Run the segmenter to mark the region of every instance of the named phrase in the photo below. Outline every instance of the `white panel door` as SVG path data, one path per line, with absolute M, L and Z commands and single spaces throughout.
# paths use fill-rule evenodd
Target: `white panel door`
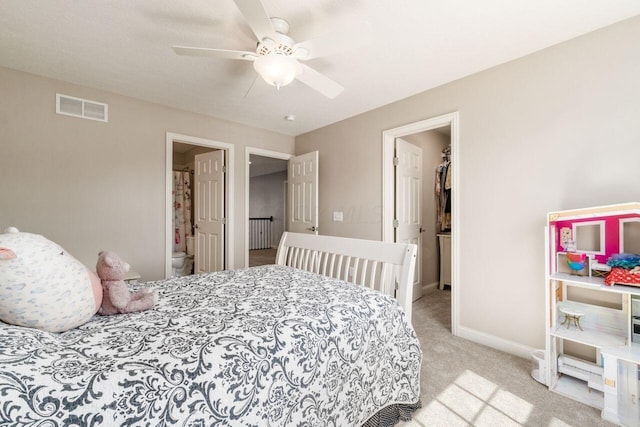
M 224 192 L 225 186 L 224 176 L 225 150 L 217 150 L 195 156 L 195 227 L 195 265 L 194 270 L 195 274 L 224 270 L 225 229 L 225 196 Z
M 314 234 L 318 234 L 318 160 L 319 154 L 317 150 L 309 153 L 291 158 L 288 165 L 288 201 L 289 205 L 288 214 L 288 230 L 292 232 Z
M 413 290 L 413 301 L 422 296 L 421 283 L 421 254 L 422 232 L 421 224 L 422 216 L 421 207 L 422 185 L 422 149 L 418 147 L 400 139 L 396 139 L 396 155 L 395 180 L 396 214 L 397 226 L 395 230 L 395 242 L 406 243 L 412 243 L 417 245 L 417 252 Z

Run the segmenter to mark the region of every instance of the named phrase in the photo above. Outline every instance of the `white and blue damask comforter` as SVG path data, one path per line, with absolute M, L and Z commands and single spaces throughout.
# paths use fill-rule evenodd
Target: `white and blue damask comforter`
M 419 395 L 419 374 L 422 355 L 416 335 L 396 302 L 385 295 L 330 278 L 282 266 L 267 266 L 185 277 L 144 284 L 158 290 L 159 300 L 155 310 L 141 313 L 94 318 L 85 325 L 59 335 L 0 323 L 0 425 L 22 426 L 113 425 L 260 426 L 306 425 L 311 426 L 359 426 L 384 408 L 415 404 Z

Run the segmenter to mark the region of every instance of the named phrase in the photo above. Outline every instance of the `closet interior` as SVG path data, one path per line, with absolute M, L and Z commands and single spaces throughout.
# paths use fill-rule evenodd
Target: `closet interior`
M 441 152 L 442 161 L 436 168 L 434 192 L 435 197 L 436 215 L 436 221 L 439 255 L 439 277 L 438 288 L 443 291 L 446 286 L 451 286 L 451 204 L 452 179 L 451 145 L 449 144 Z

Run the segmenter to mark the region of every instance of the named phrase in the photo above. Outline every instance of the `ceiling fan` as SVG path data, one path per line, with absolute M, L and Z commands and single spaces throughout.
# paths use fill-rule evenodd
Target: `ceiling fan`
M 266 82 L 278 89 L 291 83 L 294 79 L 298 80 L 331 99 L 339 95 L 344 89 L 341 85 L 300 61 L 311 59 L 328 53 L 341 46 L 331 46 L 339 41 L 334 37 L 323 39 L 316 39 L 298 43 L 288 36 L 289 26 L 288 22 L 281 18 L 269 17 L 264 6 L 260 0 L 234 0 L 258 40 L 257 48 L 255 52 L 184 46 L 173 46 L 174 51 L 180 55 L 213 57 L 239 60 L 252 61 L 255 70 Z

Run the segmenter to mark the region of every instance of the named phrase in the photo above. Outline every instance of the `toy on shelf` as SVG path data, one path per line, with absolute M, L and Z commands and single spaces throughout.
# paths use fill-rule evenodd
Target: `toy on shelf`
M 634 254 L 620 253 L 618 254 L 614 254 L 607 260 L 607 264 L 611 269 L 605 279 L 605 285 L 611 285 L 618 284 L 634 286 L 640 286 L 640 255 Z
M 611 267 L 617 267 L 626 269 L 630 270 L 640 266 L 640 255 L 634 254 L 621 253 L 617 254 L 614 254 L 609 257 L 607 261 L 607 265 Z
M 567 255 L 567 263 L 570 269 L 572 274 L 576 275 L 585 268 L 586 253 L 567 252 L 566 257 Z
M 571 325 L 577 326 L 582 332 L 584 330 L 580 324 L 580 320 L 584 313 L 578 311 L 565 304 L 558 304 L 558 310 L 564 315 L 564 319 L 561 325 L 566 325 L 567 329 L 569 329 Z
M 568 251 L 575 250 L 575 243 L 572 239 L 572 232 L 571 228 L 567 227 L 562 227 L 560 230 L 560 245 L 564 251 Z

